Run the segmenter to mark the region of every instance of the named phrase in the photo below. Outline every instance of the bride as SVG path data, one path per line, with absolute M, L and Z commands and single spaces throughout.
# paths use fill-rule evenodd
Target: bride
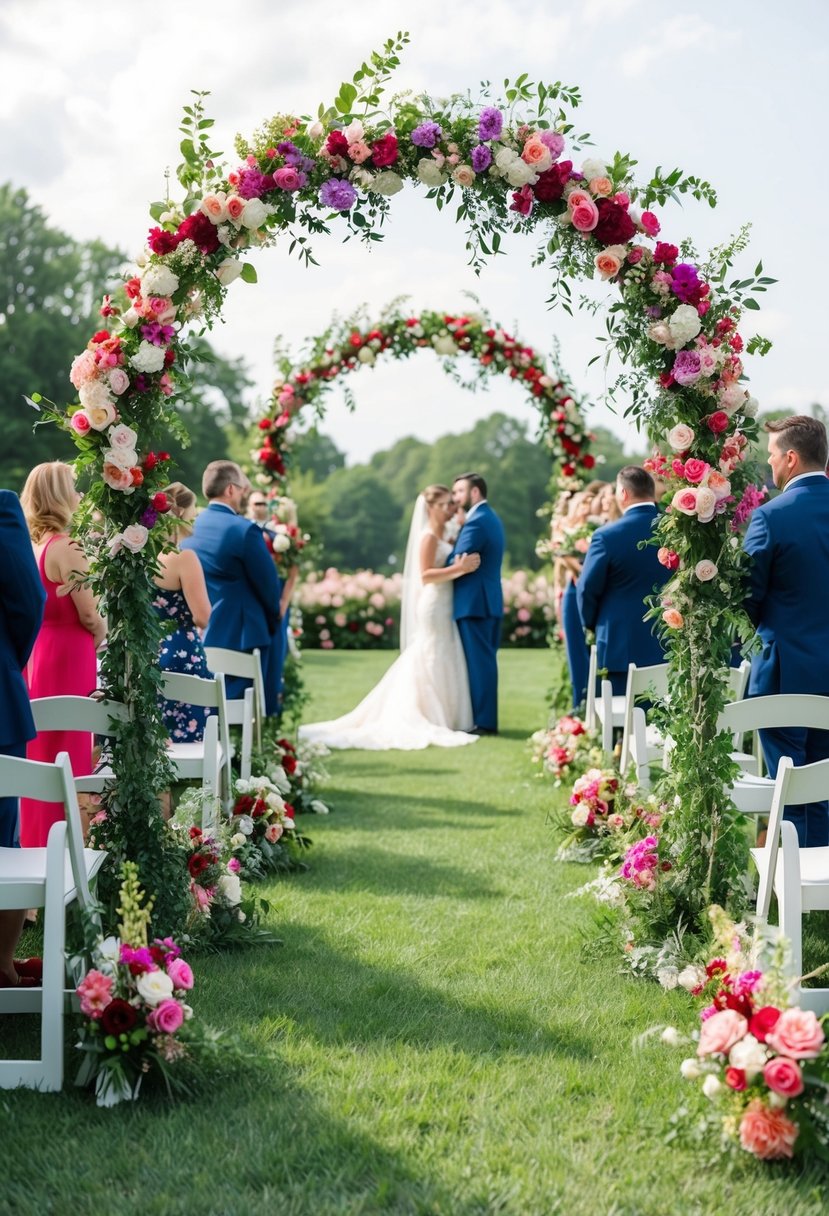
M 303 725 L 299 737 L 335 748 L 416 750 L 432 745 L 452 747 L 474 742 L 478 736 L 467 733 L 473 725 L 468 676 L 459 634 L 452 617 L 452 581 L 478 569 L 480 556 L 474 553 L 460 555 L 453 565 L 444 565 L 452 547 L 444 538 L 445 527 L 455 511 L 450 489 L 442 485 L 432 485 L 416 498 L 404 565 L 401 617 L 401 654 L 380 681 L 356 708 L 337 720 Z

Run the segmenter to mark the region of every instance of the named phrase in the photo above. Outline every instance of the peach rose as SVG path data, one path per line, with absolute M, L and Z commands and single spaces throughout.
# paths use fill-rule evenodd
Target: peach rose
M 763 1076 L 766 1084 L 773 1092 L 787 1098 L 797 1097 L 803 1092 L 805 1087 L 800 1066 L 794 1061 L 781 1056 L 769 1061 L 764 1067 Z
M 579 188 L 574 188 L 567 197 L 567 205 L 571 212 L 577 207 L 585 204 L 589 204 L 593 202 L 592 197 L 589 192 Z
M 125 469 L 115 464 L 109 463 L 103 464 L 102 476 L 103 480 L 108 487 L 116 491 L 127 492 L 131 491 L 133 487 L 132 478 L 129 469 Z
M 229 196 L 226 201 L 227 218 L 236 223 L 240 220 L 245 208 L 245 201 L 239 196 L 235 194 Z
M 825 1039 L 825 1034 L 814 1012 L 795 1007 L 783 1011 L 773 1029 L 767 1036 L 767 1042 L 776 1052 L 794 1059 L 813 1059 L 820 1055 Z
M 792 1157 L 794 1144 L 798 1135 L 799 1128 L 779 1110 L 772 1110 L 759 1099 L 754 1099 L 750 1103 L 740 1123 L 740 1141 L 743 1148 L 763 1160 L 773 1160 Z
M 458 164 L 452 174 L 452 178 L 460 187 L 469 187 L 474 183 L 476 175 L 474 170 L 470 165 L 464 164 Z
M 588 183 L 590 191 L 594 195 L 598 195 L 602 197 L 608 197 L 613 191 L 613 187 L 612 182 L 606 177 L 602 176 L 594 178 Z
M 117 417 L 117 412 L 114 406 L 108 403 L 92 406 L 85 410 L 92 428 L 99 431 L 103 431 L 115 421 Z
M 269 824 L 264 833 L 266 839 L 269 843 L 274 844 L 279 840 L 283 833 L 283 827 L 278 823 L 272 823 L 274 824 Z
M 522 159 L 540 173 L 550 168 L 552 164 L 552 155 L 549 149 L 538 136 L 531 136 L 524 145 L 521 155 Z
M 727 1055 L 733 1045 L 744 1036 L 748 1029 L 748 1022 L 744 1016 L 731 1009 L 725 1009 L 715 1013 L 702 1023 L 697 1054 L 701 1057 L 712 1054 Z
M 148 530 L 144 525 L 138 524 L 133 524 L 125 528 L 121 538 L 123 546 L 133 553 L 139 552 L 146 545 L 149 534 Z
M 707 487 L 714 492 L 717 502 L 729 497 L 731 493 L 731 488 L 730 481 L 721 473 L 714 470 L 709 472 L 706 482 Z
M 678 424 L 671 429 L 667 436 L 667 441 L 670 447 L 675 451 L 680 452 L 687 451 L 693 442 L 695 437 L 695 433 L 691 427 L 685 424 Z
M 696 491 L 697 504 L 696 507 L 696 512 L 700 522 L 709 522 L 713 517 L 717 501 L 715 493 L 707 486 L 699 486 Z
M 590 232 L 597 226 L 599 218 L 599 212 L 594 202 L 590 200 L 579 205 L 572 210 L 571 215 L 572 222 L 577 231 L 584 232 Z
M 683 488 L 675 493 L 671 501 L 672 508 L 676 509 L 689 516 L 697 514 L 697 502 L 698 490 L 691 488 Z
M 703 582 L 711 581 L 718 574 L 718 568 L 715 562 L 705 559 L 698 562 L 695 567 L 695 574 L 698 579 Z
M 594 258 L 594 264 L 602 279 L 606 281 L 615 277 L 619 272 L 623 263 L 625 255 L 624 246 L 609 246 Z
M 673 608 L 668 608 L 663 613 L 663 621 L 669 628 L 680 629 L 684 627 L 684 618 L 680 612 Z
M 214 225 L 218 225 L 223 222 L 228 218 L 227 206 L 227 200 L 226 195 L 222 192 L 212 193 L 205 195 L 200 205 L 200 211 L 208 217 Z

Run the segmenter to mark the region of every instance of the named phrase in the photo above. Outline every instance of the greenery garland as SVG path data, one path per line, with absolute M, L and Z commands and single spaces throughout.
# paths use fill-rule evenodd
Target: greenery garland
M 669 467 L 680 495 L 660 528 L 677 570 L 667 589 L 659 626 L 669 635 L 676 787 L 682 803 L 670 847 L 683 864 L 674 866 L 676 912 L 694 918 L 712 898 L 724 903 L 742 880 L 743 852 L 733 808 L 722 790 L 730 771 L 729 740 L 715 731 L 730 633 L 751 631 L 741 605 L 742 556 L 731 525 L 749 503 L 745 442 L 753 438 L 756 407 L 741 384 L 744 373 L 736 324 L 769 283 L 760 266 L 750 278 L 726 282 L 733 256 L 744 248 L 744 234 L 700 263 L 689 244 L 679 247 L 656 241 L 660 222 L 650 208 L 686 193 L 715 204 L 710 184 L 676 170 L 637 183 L 633 158 L 618 153 L 609 161 L 562 159 L 568 140 L 572 157 L 589 137 L 576 135 L 563 106 L 577 107 L 579 90 L 565 85 L 506 81 L 503 100 L 482 94 L 392 99 L 382 111 L 381 99 L 408 36 L 398 35 L 372 56 L 315 116 L 277 115 L 236 148 L 242 163 L 229 172 L 210 147 L 202 93 L 185 110 L 178 177 L 185 197 L 151 205 L 156 225 L 123 290 L 128 299 L 101 307 L 110 328 L 94 337 L 72 367 L 80 402 L 50 415 L 74 433 L 91 478 L 89 505 L 103 520 L 93 547 L 93 581 L 112 626 L 111 654 L 104 672 L 109 691 L 124 696 L 133 725 L 116 753 L 118 848 L 129 856 L 148 853 L 141 877 L 160 902 L 174 897 L 166 876 L 157 796 L 168 780 L 153 670 L 157 637 L 150 621 L 149 576 L 167 536 L 150 449 L 176 427 L 175 395 L 186 391 L 187 326 L 213 324 L 234 278 L 255 282 L 256 272 L 241 254 L 281 239 L 309 264 L 313 259 L 309 239 L 338 223 L 349 237 L 376 242 L 392 196 L 408 182 L 421 183 L 438 209 L 455 200 L 474 267 L 499 250 L 503 232 L 540 232 L 536 262 L 552 275 L 552 299 L 570 309 L 572 279 L 600 276 L 613 290 L 603 340 L 626 367 L 616 386 L 632 397 L 627 411 L 659 435 L 684 427 L 687 441 Z M 753 338 L 747 349 L 764 354 L 771 344 Z M 705 561 L 717 567 L 713 578 L 699 573 Z

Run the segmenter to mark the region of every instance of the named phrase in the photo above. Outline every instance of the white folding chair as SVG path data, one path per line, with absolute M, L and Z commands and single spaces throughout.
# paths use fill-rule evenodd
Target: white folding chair
M 128 720 L 128 711 L 122 703 L 77 696 L 56 696 L 34 699 L 31 704 L 36 731 L 78 731 L 87 732 L 100 736 L 111 736 L 117 733 L 118 724 Z M 114 775 L 110 766 L 102 763 L 93 774 L 73 777 L 76 793 L 101 792 Z
M 663 700 L 668 696 L 667 663 L 640 667 L 629 663 L 623 713 L 623 731 L 620 762 L 620 772 L 624 773 L 632 761 L 636 764 L 637 772 L 642 771 L 648 784 L 647 770 L 650 763 L 661 757 L 665 739 L 652 728 L 647 728 L 645 712 L 640 706 L 636 718 L 637 728 L 634 734 L 634 715 L 637 700 L 650 692 L 653 699 Z
M 220 673 L 209 679 L 181 673 L 167 673 L 162 674 L 161 691 L 166 699 L 215 710 L 206 720 L 203 740 L 196 742 L 172 742 L 167 752 L 181 780 L 193 779 L 201 781 L 206 793 L 209 788 L 213 795 L 224 803 L 229 799 L 232 783 L 230 739 L 227 718 L 224 676 Z M 216 826 L 212 824 L 205 824 L 206 828 Z
M 765 846 L 750 850 L 758 871 L 757 915 L 764 920 L 768 917 L 772 891 L 777 894 L 780 930 L 790 943 L 792 971 L 796 981 L 792 989 L 792 1002 L 819 1013 L 829 1012 L 829 988 L 803 989 L 799 981 L 802 971 L 802 915 L 815 910 L 829 910 L 829 847 L 800 849 L 795 826 L 782 818 L 785 806 L 825 800 L 829 795 L 829 759 L 795 768 L 790 757 L 782 757 L 779 764 Z
M 603 679 L 599 697 L 596 696 L 596 687 L 598 666 L 596 644 L 590 648 L 585 717 L 585 724 L 588 730 L 595 730 L 598 722 L 601 728 L 602 748 L 609 757 L 613 753 L 613 729 L 623 727 L 624 716 L 624 696 L 613 696 L 611 684 Z
M 777 694 L 768 696 L 747 698 L 725 706 L 719 718 L 719 729 L 730 731 L 734 739 L 735 748 L 742 744 L 744 734 L 762 729 L 806 728 L 829 730 L 829 698 L 810 694 Z M 740 774 L 731 791 L 731 796 L 738 810 L 747 815 L 767 815 L 771 812 L 776 780 L 748 770 Z M 732 755 L 755 758 L 749 753 L 735 751 Z
M 208 665 L 211 671 L 225 676 L 238 677 L 252 680 L 252 708 L 257 750 L 262 750 L 261 725 L 265 715 L 265 694 L 260 651 L 257 647 L 251 653 L 216 647 L 206 647 L 205 652 Z M 243 703 L 234 699 L 227 699 L 229 721 L 235 725 L 242 723 L 243 727 L 242 752 L 242 762 L 244 766 L 245 746 L 245 725 L 247 711 Z
M 74 988 L 66 989 L 65 933 L 67 905 L 76 902 L 94 916 L 89 888 L 107 854 L 84 848 L 80 814 L 68 755 L 63 751 L 52 764 L 0 756 L 0 786 L 3 796 L 32 798 L 64 804 L 66 818 L 52 825 L 45 848 L 0 848 L 0 909 L 44 908 L 43 987 L 0 989 L 0 1013 L 41 1013 L 41 1044 L 39 1060 L 0 1060 L 0 1088 L 31 1087 L 53 1092 L 62 1088 L 64 1034 L 63 1017 L 66 997 L 74 994 Z

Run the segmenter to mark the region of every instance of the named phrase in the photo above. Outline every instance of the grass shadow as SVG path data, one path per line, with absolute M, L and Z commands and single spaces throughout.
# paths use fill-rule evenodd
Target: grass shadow
M 320 864 L 315 867 L 313 885 L 315 891 L 328 891 L 335 890 L 350 894 L 361 892 L 470 900 L 503 898 L 507 892 L 491 885 L 471 872 L 445 862 L 401 853 L 388 849 L 375 849 L 361 845 L 358 849 L 360 863 L 356 865 L 347 857 L 330 866 Z

